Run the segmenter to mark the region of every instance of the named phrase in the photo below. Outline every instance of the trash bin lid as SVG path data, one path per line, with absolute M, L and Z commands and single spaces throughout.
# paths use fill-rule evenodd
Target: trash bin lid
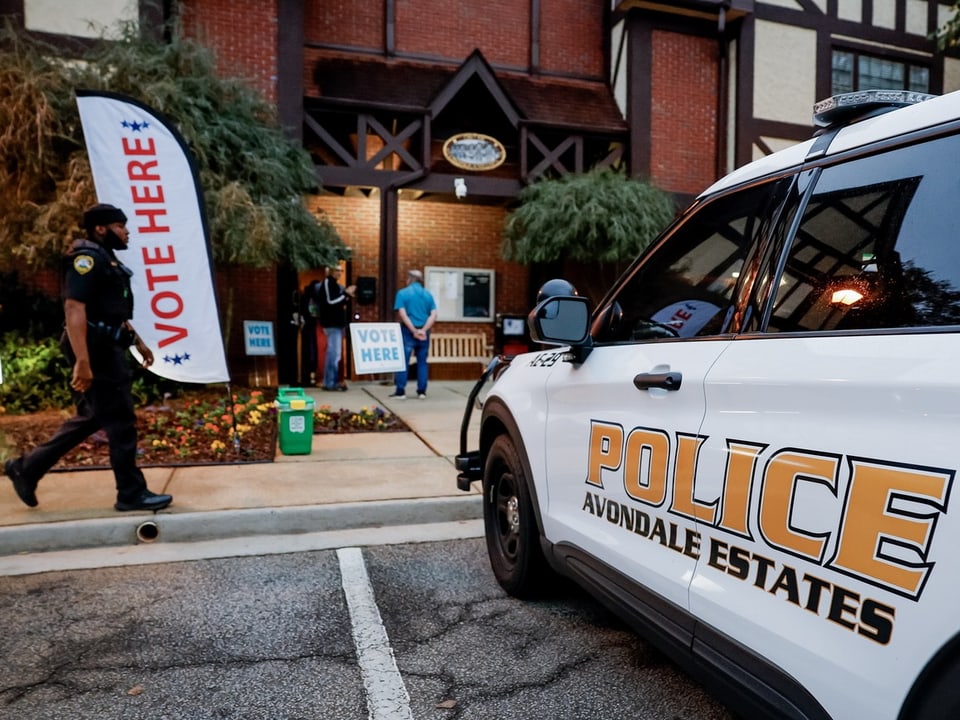
M 277 397 L 274 402 L 275 406 L 281 410 L 312 410 L 315 404 L 314 399 L 308 396 L 302 388 L 279 388 Z

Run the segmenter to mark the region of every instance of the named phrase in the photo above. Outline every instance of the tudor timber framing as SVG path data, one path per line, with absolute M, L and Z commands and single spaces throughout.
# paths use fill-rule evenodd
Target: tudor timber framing
M 541 136 L 544 130 L 550 130 L 552 126 L 521 123 L 520 129 L 521 177 L 524 183 L 531 183 L 547 175 L 550 170 L 561 176 L 571 173 L 580 173 L 593 168 L 604 168 L 618 165 L 624 160 L 626 147 L 626 133 L 598 133 L 593 136 L 608 143 L 609 151 L 604 155 L 595 156 L 594 161 L 589 164 L 586 151 L 587 135 L 571 129 L 558 143 L 550 147 Z M 531 149 L 543 157 L 531 167 Z
M 525 185 L 547 176 L 558 176 L 621 163 L 625 160 L 628 136 L 625 128 L 589 128 L 584 126 L 527 119 L 478 49 L 474 50 L 424 107 L 340 97 L 305 98 L 304 107 L 305 144 L 314 151 L 319 179 L 326 187 L 408 187 L 433 192 L 451 192 L 454 177 L 469 173 L 472 194 L 511 198 Z M 485 100 L 487 112 L 500 116 L 513 137 L 501 137 L 511 149 L 506 166 L 515 168 L 512 179 L 502 173 L 445 172 L 444 158 L 430 155 L 436 119 L 464 93 L 474 92 L 481 86 L 483 96 L 475 98 L 480 108 Z M 370 137 L 378 146 L 368 151 Z M 475 131 L 485 131 L 481 122 Z M 441 134 L 450 135 L 449 127 Z
M 390 132 L 372 112 L 356 111 L 354 115 L 356 144 L 353 148 L 347 147 L 308 110 L 304 115 L 304 127 L 317 138 L 325 149 L 344 164 L 321 163 L 317 165 L 317 173 L 325 186 L 339 186 L 386 187 L 394 184 L 413 173 L 422 173 L 429 161 L 428 157 L 415 157 L 403 144 L 417 137 L 420 147 L 429 148 L 429 116 L 425 114 L 407 124 L 397 133 Z M 405 171 L 377 169 L 394 154 L 407 166 Z M 367 149 L 370 138 L 378 138 L 381 145 L 369 158 Z
M 353 186 L 382 188 L 402 184 L 409 187 L 435 191 L 451 189 L 454 174 L 442 173 L 433 181 L 425 179 L 432 164 L 429 152 L 431 141 L 431 115 L 427 113 L 409 122 L 396 133 L 391 132 L 371 111 L 355 110 L 354 121 L 356 144 L 343 143 L 322 122 L 323 112 L 316 106 L 304 113 L 304 127 L 323 147 L 317 153 L 327 161 L 317 163 L 317 173 L 324 186 L 342 187 Z M 518 119 L 519 170 L 517 179 L 471 175 L 471 185 L 480 194 L 514 196 L 522 186 L 552 174 L 558 176 L 583 172 L 593 167 L 610 167 L 623 162 L 626 150 L 626 132 L 602 132 L 586 133 L 582 129 L 532 123 Z M 587 153 L 587 144 L 591 140 L 607 147 L 606 153 Z M 384 169 L 384 165 L 393 155 L 404 169 Z M 424 150 L 418 158 L 407 148 L 407 142 Z M 380 145 L 372 154 L 368 151 L 370 137 Z

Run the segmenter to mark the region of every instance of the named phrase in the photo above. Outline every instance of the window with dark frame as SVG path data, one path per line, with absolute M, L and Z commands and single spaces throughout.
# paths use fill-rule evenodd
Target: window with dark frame
M 953 135 L 824 168 L 804 212 L 777 287 L 767 332 L 823 332 L 960 326 L 960 245 L 955 242 L 960 224 L 954 211 L 957 180 L 955 159 L 960 152 L 960 135 Z
M 732 303 L 741 271 L 748 254 L 769 231 L 769 225 L 790 186 L 790 181 L 772 181 L 718 198 L 708 203 L 676 230 L 666 242 L 651 252 L 617 291 L 612 301 L 598 316 L 592 331 L 595 342 L 601 344 L 644 341 L 658 338 L 701 337 L 723 333 L 733 310 Z
M 831 95 L 862 90 L 877 89 L 906 90 L 925 93 L 930 92 L 930 70 L 928 66 L 903 60 L 875 56 L 852 50 L 841 50 L 835 49 L 832 53 L 832 68 Z

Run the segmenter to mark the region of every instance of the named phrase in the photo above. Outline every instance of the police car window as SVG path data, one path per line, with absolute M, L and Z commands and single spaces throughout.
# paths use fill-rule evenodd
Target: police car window
M 802 218 L 777 289 L 768 332 L 834 331 L 954 325 L 960 323 L 960 222 L 954 207 L 960 194 L 960 176 L 955 169 L 960 137 L 949 137 L 824 169 Z
M 719 198 L 705 205 L 675 230 L 636 267 L 605 308 L 596 317 L 592 333 L 597 343 L 633 342 L 656 338 L 707 336 L 721 332 L 730 313 L 731 303 L 745 257 L 754 242 L 764 234 L 777 202 L 782 198 L 786 184 L 782 182 L 761 185 Z

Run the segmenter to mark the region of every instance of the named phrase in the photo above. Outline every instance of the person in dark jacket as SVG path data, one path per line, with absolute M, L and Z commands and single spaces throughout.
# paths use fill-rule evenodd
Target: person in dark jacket
M 137 446 L 136 418 L 131 390 L 132 377 L 126 351 L 132 345 L 138 349 L 144 368 L 153 364 L 154 356 L 132 327 L 133 301 L 130 278 L 133 273 L 116 258 L 115 251 L 127 249 L 129 238 L 124 211 L 109 204 L 98 204 L 87 210 L 82 219 L 88 238 L 75 240 L 66 256 L 63 286 L 66 331 L 60 343 L 73 369 L 70 384 L 76 398 L 76 415 L 65 421 L 52 438 L 21 457 L 5 461 L 4 468 L 19 498 L 31 508 L 38 504 L 35 492 L 39 481 L 60 458 L 100 428 L 106 432 L 117 491 L 115 510 L 162 510 L 172 502 L 172 496 L 152 493 L 147 487 L 143 472 L 136 466 Z
M 347 390 L 346 386 L 339 382 L 339 365 L 341 360 L 343 336 L 348 317 L 348 300 L 354 296 L 356 289 L 354 285 L 346 287 L 339 284 L 340 269 L 338 266 L 327 267 L 327 274 L 319 293 L 319 321 L 327 340 L 326 355 L 324 364 L 323 389 L 328 391 Z
M 317 278 L 305 285 L 300 297 L 301 333 L 301 384 L 308 386 L 313 386 L 322 373 L 318 365 L 319 351 L 318 335 L 319 295 L 323 282 Z

